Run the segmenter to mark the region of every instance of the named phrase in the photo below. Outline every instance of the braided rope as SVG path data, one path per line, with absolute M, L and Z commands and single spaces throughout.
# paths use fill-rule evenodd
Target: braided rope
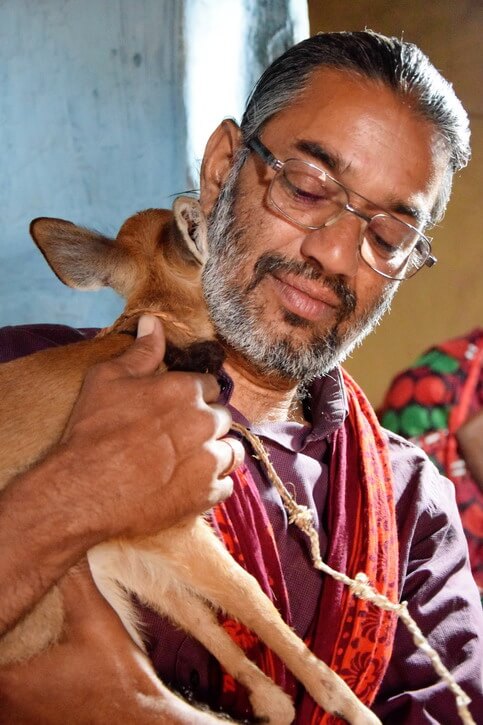
M 299 505 L 287 489 L 276 472 L 267 452 L 259 439 L 241 424 L 232 423 L 232 429 L 239 432 L 251 445 L 255 453 L 255 457 L 262 462 L 268 477 L 278 491 L 288 515 L 289 524 L 294 524 L 309 538 L 312 558 L 314 567 L 349 587 L 354 596 L 370 602 L 381 609 L 394 612 L 401 619 L 411 635 L 416 646 L 428 656 L 436 672 L 445 683 L 455 698 L 458 713 L 462 722 L 466 725 L 477 725 L 467 707 L 471 700 L 459 685 L 444 664 L 435 649 L 431 646 L 419 627 L 408 611 L 407 602 L 392 602 L 386 596 L 379 593 L 371 584 L 366 574 L 362 572 L 357 573 L 354 579 L 333 569 L 322 560 L 319 544 L 319 537 L 313 525 L 313 516 L 308 507 Z

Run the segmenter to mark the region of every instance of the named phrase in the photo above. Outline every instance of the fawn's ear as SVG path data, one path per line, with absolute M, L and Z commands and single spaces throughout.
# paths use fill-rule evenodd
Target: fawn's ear
M 49 265 L 60 280 L 68 286 L 84 290 L 94 290 L 107 285 L 122 293 L 124 288 L 121 280 L 125 278 L 129 264 L 128 256 L 124 250 L 117 245 L 115 241 L 98 233 L 76 225 L 69 221 L 53 218 L 41 217 L 33 220 L 30 225 L 30 234 Z
M 207 224 L 205 216 L 198 200 L 188 197 L 181 196 L 176 199 L 173 205 L 173 209 L 175 224 L 179 233 L 180 243 L 183 243 L 190 256 L 200 265 L 204 266 L 208 257 Z

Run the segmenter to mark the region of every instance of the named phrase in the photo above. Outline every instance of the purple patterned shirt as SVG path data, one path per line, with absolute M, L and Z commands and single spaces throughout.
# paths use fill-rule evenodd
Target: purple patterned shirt
M 477 591 L 469 569 L 466 544 L 455 503 L 453 485 L 440 475 L 420 450 L 396 435 L 387 433 L 394 478 L 399 547 L 401 599 L 408 601 L 410 612 L 459 683 L 472 699 L 471 711 L 477 723 L 483 712 L 483 616 Z M 340 374 L 337 370 L 314 383 L 310 391 L 310 426 L 288 423 L 250 425 L 239 412 L 230 407 L 234 420 L 243 423 L 261 438 L 281 479 L 293 484 L 298 502 L 312 508 L 319 532 L 322 556 L 326 550 L 325 503 L 327 498 L 329 441 L 331 435 L 341 424 L 347 412 Z M 458 724 L 459 720 L 452 696 L 440 682 L 424 654 L 416 649 L 404 627 L 399 623 L 392 657 L 373 709 L 383 722 L 392 725 L 421 725 L 427 723 Z M 257 462 L 248 453 L 246 461 L 263 501 L 273 528 L 287 585 L 294 629 L 301 637 L 306 633 L 313 618 L 324 577 L 312 567 L 306 542 L 301 534 L 291 526 L 277 492 L 267 481 Z M 210 691 L 219 686 L 220 676 L 218 665 L 203 647 L 153 613 L 146 612 L 149 654 L 162 680 L 199 701 L 210 702 Z M 0 329 L 0 362 L 47 347 L 80 340 L 93 333 L 54 325 L 33 325 Z M 229 404 L 230 382 L 223 377 L 222 402 Z

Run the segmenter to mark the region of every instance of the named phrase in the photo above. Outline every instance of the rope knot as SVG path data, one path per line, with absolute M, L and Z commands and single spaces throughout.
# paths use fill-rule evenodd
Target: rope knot
M 293 510 L 289 513 L 288 520 L 289 524 L 295 523 L 296 525 L 304 528 L 312 526 L 313 522 L 313 514 L 311 510 L 306 506 L 300 505 L 296 505 Z
M 370 583 L 368 576 L 364 572 L 360 572 L 355 575 L 354 581 L 349 585 L 350 590 L 356 597 L 365 599 L 366 600 L 370 600 L 374 597 L 375 593 Z

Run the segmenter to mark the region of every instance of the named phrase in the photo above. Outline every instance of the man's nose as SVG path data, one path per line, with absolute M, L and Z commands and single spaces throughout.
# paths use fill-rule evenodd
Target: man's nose
M 301 252 L 305 257 L 315 259 L 323 270 L 330 275 L 342 275 L 346 277 L 353 277 L 358 271 L 360 260 L 360 251 L 363 221 L 353 214 L 344 211 L 338 218 L 322 228 L 307 233 L 302 244 Z

